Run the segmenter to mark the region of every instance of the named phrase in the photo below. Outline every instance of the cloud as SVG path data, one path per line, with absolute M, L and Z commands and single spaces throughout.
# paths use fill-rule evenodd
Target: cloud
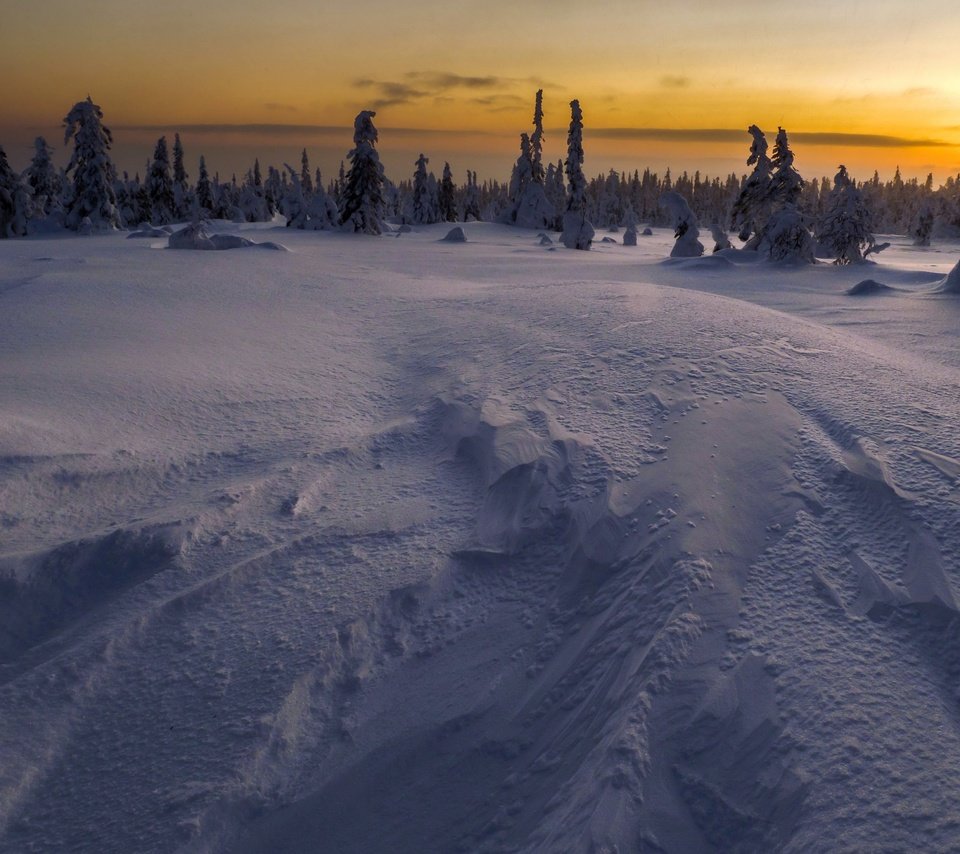
M 371 88 L 379 91 L 380 96 L 371 103 L 376 108 L 411 103 L 425 97 L 431 93 L 405 83 L 392 81 L 379 81 L 366 78 L 362 78 L 355 81 L 355 85 L 361 88 Z
M 544 89 L 544 83 L 535 78 L 510 78 L 493 75 L 481 76 L 467 76 L 451 72 L 435 71 L 410 71 L 402 75 L 403 79 L 390 81 L 361 78 L 354 81 L 355 87 L 375 90 L 379 94 L 372 104 L 375 108 L 414 103 L 431 96 L 435 98 L 457 90 L 472 92 L 490 92 L 489 95 L 473 97 L 470 102 L 491 107 L 493 112 L 511 108 L 505 103 L 509 97 L 526 104 L 531 98 L 521 99 L 517 96 L 493 94 L 521 84 Z
M 530 106 L 530 99 L 511 94 L 497 94 L 485 96 L 469 98 L 469 103 L 484 107 L 486 107 L 488 112 L 503 112 L 512 111 Z
M 665 75 L 660 77 L 659 82 L 661 87 L 665 88 L 674 89 L 688 88 L 692 82 L 688 76 L 674 75 Z
M 464 76 L 448 72 L 422 71 L 416 71 L 405 74 L 406 78 L 434 88 L 444 90 L 454 88 L 481 89 L 499 88 L 509 82 L 507 79 L 495 76 Z
M 592 128 L 587 127 L 584 131 L 585 136 L 601 139 L 628 140 L 657 140 L 689 142 L 740 142 L 749 141 L 747 131 L 738 129 L 695 128 Z M 940 140 L 886 135 L 833 132 L 799 132 L 789 132 L 790 140 L 811 145 L 887 148 L 930 147 L 949 147 L 953 144 Z

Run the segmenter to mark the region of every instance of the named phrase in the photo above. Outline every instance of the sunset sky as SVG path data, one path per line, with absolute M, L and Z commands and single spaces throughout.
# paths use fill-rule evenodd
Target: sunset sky
M 548 158 L 562 158 L 570 98 L 579 98 L 585 114 L 587 173 L 614 168 L 699 169 L 712 175 L 746 171 L 747 125 L 757 122 L 772 139 L 779 124 L 789 130 L 801 174 L 831 176 L 840 161 L 864 179 L 876 168 L 887 178 L 898 163 L 906 176 L 934 172 L 937 183 L 960 171 L 960 17 L 954 0 L 804 0 L 732 0 L 728 3 L 540 0 L 422 0 L 408 4 L 384 0 L 280 0 L 272 4 L 239 0 L 138 4 L 123 0 L 16 0 L 6 6 L 0 79 L 8 81 L 0 121 L 0 140 L 15 167 L 24 168 L 37 133 L 62 149 L 60 122 L 72 104 L 90 94 L 103 108 L 119 168 L 141 171 L 158 135 L 179 130 L 191 162 L 203 152 L 214 170 L 242 172 L 258 154 L 264 164 L 298 159 L 302 146 L 328 175 L 350 147 L 352 118 L 360 108 L 375 108 L 387 174 L 398 180 L 413 172 L 413 158 L 422 150 L 438 172 L 447 159 L 461 179 L 466 168 L 506 180 L 521 130 L 529 130 L 535 89 L 544 88 Z

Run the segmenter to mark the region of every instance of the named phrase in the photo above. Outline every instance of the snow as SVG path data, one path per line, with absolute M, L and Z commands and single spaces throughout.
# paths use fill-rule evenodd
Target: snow
M 596 242 L 589 253 L 544 246 L 529 232 L 478 222 L 461 225 L 467 243 L 444 243 L 449 224 L 420 227 L 400 240 L 216 222 L 217 232 L 262 243 L 281 235 L 290 252 L 156 252 L 167 240 L 127 240 L 125 234 L 8 240 L 0 257 L 0 830 L 0 850 L 191 851 L 732 851 L 891 850 L 951 850 L 960 820 L 958 560 L 960 301 L 942 288 L 960 253 L 960 243 L 917 248 L 900 236 L 874 265 L 777 267 L 739 250 L 668 262 L 674 232 L 658 228 L 638 247 Z M 851 288 L 870 279 L 885 298 L 850 299 Z

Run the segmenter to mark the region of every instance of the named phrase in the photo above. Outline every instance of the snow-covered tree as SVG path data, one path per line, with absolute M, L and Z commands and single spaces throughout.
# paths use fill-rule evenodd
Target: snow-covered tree
M 382 233 L 384 171 L 375 147 L 378 140 L 378 133 L 373 123 L 375 111 L 360 111 L 355 120 L 354 147 L 349 153 L 350 171 L 345 175 L 340 202 L 340 222 L 345 230 L 375 235 Z
M 409 221 L 415 224 L 429 224 L 441 222 L 438 194 L 431 186 L 430 175 L 427 171 L 428 158 L 421 153 L 415 164 L 415 172 L 413 177 L 411 202 L 408 217 Z
M 23 236 L 27 233 L 27 224 L 32 206 L 27 188 L 21 180 L 19 175 L 10 167 L 5 150 L 0 145 L 0 238 L 9 238 Z
M 533 119 L 534 131 L 530 138 L 531 179 L 538 184 L 545 184 L 545 172 L 542 161 L 542 152 L 544 135 L 543 126 L 543 90 L 539 89 L 536 94 L 534 115 Z
M 300 182 L 302 187 L 302 191 L 307 198 L 314 192 L 314 186 L 311 174 L 308 156 L 305 147 L 302 151 L 301 160 Z
M 52 163 L 52 152 L 44 137 L 36 137 L 34 144 L 34 154 L 24 176 L 31 198 L 34 217 L 46 217 L 61 209 L 59 198 L 61 189 L 59 176 Z
M 773 151 L 772 166 L 773 170 L 768 187 L 768 199 L 769 213 L 765 224 L 759 233 L 760 239 L 758 248 L 767 252 L 771 260 L 781 262 L 814 263 L 814 243 L 806 218 L 800 208 L 800 202 L 805 182 L 793 166 L 794 156 L 790 148 L 786 131 L 780 126 Z
M 925 199 L 921 203 L 907 234 L 913 239 L 913 244 L 917 246 L 930 246 L 935 217 L 932 203 L 929 199 Z
M 594 237 L 594 230 L 587 217 L 586 181 L 582 168 L 584 157 L 582 141 L 583 123 L 583 114 L 578 100 L 570 101 L 571 119 L 567 140 L 567 158 L 565 164 L 568 191 L 566 209 L 563 219 L 562 243 L 568 248 L 588 250 Z
M 796 204 L 789 203 L 774 212 L 767 223 L 759 249 L 764 250 L 772 261 L 798 263 L 814 263 L 814 241 L 807 224 L 806 219 Z
M 183 221 L 192 215 L 192 203 L 184 161 L 184 152 L 179 133 L 175 133 L 175 137 L 173 149 L 173 179 L 174 211 L 177 221 Z
M 280 211 L 287 221 L 285 225 L 289 228 L 306 229 L 309 218 L 307 200 L 304 193 L 301 175 L 289 164 L 284 165 L 289 173 L 290 179 L 280 203 Z
M 211 214 L 214 208 L 214 202 L 213 189 L 207 169 L 205 161 L 205 157 L 201 155 L 199 161 L 198 176 L 195 190 L 195 194 L 198 204 L 202 211 L 206 211 L 208 216 Z
M 172 177 L 170 170 L 169 154 L 165 136 L 161 136 L 157 141 L 146 179 L 146 185 L 151 207 L 151 222 L 156 225 L 168 224 L 174 221 L 175 215 L 175 202 Z
M 711 232 L 714 242 L 714 247 L 712 251 L 715 253 L 723 250 L 732 248 L 729 238 L 722 226 L 718 223 L 714 223 L 711 227 Z
M 256 157 L 252 170 L 247 172 L 242 186 L 239 191 L 239 195 L 237 204 L 242 214 L 243 220 L 249 222 L 264 222 L 269 220 L 272 215 L 268 206 L 264 184 L 258 157 Z
M 467 182 L 464 194 L 464 221 L 468 222 L 481 219 L 480 189 L 478 184 L 476 172 L 467 171 Z
M 628 207 L 626 212 L 624 221 L 625 229 L 623 239 L 623 246 L 636 246 L 638 237 L 637 224 L 638 226 L 636 215 L 632 207 Z
M 456 190 L 449 163 L 445 162 L 439 189 L 439 205 L 441 220 L 449 222 L 456 222 L 458 218 L 457 213 Z
M 314 230 L 324 230 L 333 229 L 339 222 L 339 214 L 336 204 L 324 189 L 319 170 L 317 170 L 317 179 L 314 184 L 313 192 L 308 196 L 307 209 L 309 220 L 309 227 Z
M 770 213 L 770 187 L 772 168 L 771 160 L 767 155 L 768 145 L 762 131 L 754 124 L 748 130 L 753 139 L 747 164 L 755 167 L 743 186 L 734 204 L 731 222 L 732 228 L 738 232 L 740 239 L 747 242 L 746 248 L 756 249 Z
M 601 227 L 613 227 L 619 225 L 622 217 L 620 176 L 614 169 L 610 169 L 602 187 L 598 201 L 598 212 L 597 221 Z
M 90 228 L 94 230 L 112 229 L 121 225 L 116 205 L 116 197 L 113 187 L 117 172 L 108 153 L 112 143 L 112 134 L 102 123 L 102 110 L 88 98 L 75 104 L 64 119 L 64 145 L 73 140 L 74 149 L 66 171 L 69 183 L 66 189 L 65 214 L 65 225 L 75 231 L 85 227 L 84 221 L 88 219 Z
M 875 238 L 869 227 L 870 218 L 861 193 L 850 178 L 844 165 L 840 165 L 825 211 L 816 228 L 816 238 L 820 245 L 830 253 L 838 266 L 860 262 L 869 254 L 886 247 L 877 247 Z
M 672 220 L 676 241 L 671 251 L 671 257 L 700 257 L 705 249 L 699 239 L 699 232 L 697 220 L 687 201 L 678 193 L 668 189 L 661 196 L 660 202 L 662 207 L 668 211 Z
M 545 190 L 547 197 L 553 208 L 554 212 L 552 227 L 558 230 L 562 227 L 562 220 L 566 205 L 566 189 L 564 178 L 563 161 L 558 161 L 556 165 L 552 163 L 548 164 L 545 179 Z
M 790 148 L 786 131 L 780 127 L 775 141 L 771 163 L 772 169 L 768 192 L 770 197 L 771 205 L 774 209 L 788 205 L 798 205 L 805 183 L 793 165 L 794 161 L 794 154 Z
M 543 182 L 535 180 L 535 171 L 530 137 L 522 132 L 520 142 L 520 153 L 512 174 L 509 195 L 509 201 L 502 217 L 503 222 L 523 228 L 538 229 L 550 228 L 555 218 L 555 213 L 552 205 L 547 199 Z
M 267 178 L 264 182 L 264 196 L 267 207 L 267 221 L 279 210 L 281 200 L 284 194 L 285 187 L 286 173 L 282 174 L 274 167 L 269 165 Z

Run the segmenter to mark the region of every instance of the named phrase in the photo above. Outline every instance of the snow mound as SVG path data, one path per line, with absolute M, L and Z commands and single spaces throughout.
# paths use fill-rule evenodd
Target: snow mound
M 602 243 L 612 244 L 616 244 L 617 242 L 616 240 L 607 236 L 604 236 L 601 240 Z
M 935 293 L 943 293 L 960 294 L 960 262 L 959 262 L 933 291 Z
M 442 239 L 441 242 L 460 243 L 464 243 L 468 241 L 463 230 L 460 226 L 456 226 L 449 231 Z
M 180 250 L 227 250 L 241 248 L 257 248 L 281 251 L 288 251 L 282 244 L 271 242 L 265 242 L 259 243 L 237 235 L 225 234 L 210 234 L 203 223 L 189 225 L 168 237 L 168 248 Z
M 850 296 L 861 296 L 888 295 L 900 290 L 891 286 L 879 282 L 873 279 L 866 279 L 859 282 L 848 289 L 844 293 Z

